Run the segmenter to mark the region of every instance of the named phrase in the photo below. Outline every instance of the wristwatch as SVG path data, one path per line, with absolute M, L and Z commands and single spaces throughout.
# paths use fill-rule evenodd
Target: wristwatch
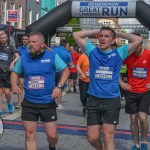
M 61 84 L 57 84 L 57 87 L 62 90 L 62 88 L 63 88 Z

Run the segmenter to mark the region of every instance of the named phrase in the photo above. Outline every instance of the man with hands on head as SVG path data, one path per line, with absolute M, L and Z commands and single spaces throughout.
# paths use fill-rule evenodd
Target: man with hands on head
M 90 69 L 90 81 L 88 90 L 89 98 L 87 104 L 88 113 L 87 116 L 87 136 L 89 141 L 94 148 L 98 150 L 115 150 L 114 139 L 114 135 L 116 126 L 119 122 L 119 116 L 121 104 L 120 103 L 119 81 L 120 73 L 121 66 L 124 59 L 135 51 L 137 47 L 141 44 L 142 38 L 132 34 L 123 33 L 119 32 L 115 32 L 112 28 L 108 27 L 102 27 L 99 31 L 98 29 L 94 30 L 90 30 L 78 31 L 73 33 L 73 37 L 80 48 L 85 50 L 85 54 L 89 57 Z M 115 42 L 116 35 L 120 37 L 128 40 L 132 39 L 132 43 L 113 49 L 112 50 L 112 46 Z M 98 34 L 99 46 L 97 47 L 91 43 L 86 40 L 85 41 L 85 37 L 91 36 L 97 34 Z M 99 137 L 103 129 L 103 139 L 104 145 Z
M 36 126 L 39 119 L 44 122 L 44 126 L 47 137 L 49 144 L 49 150 L 56 150 L 55 146 L 58 140 L 57 130 L 56 123 L 57 118 L 56 109 L 58 101 L 62 93 L 61 90 L 69 75 L 69 70 L 67 66 L 58 55 L 52 52 L 45 49 L 45 43 L 44 36 L 39 32 L 32 32 L 29 37 L 29 52 L 21 57 L 16 64 L 13 70 L 11 77 L 12 89 L 14 93 L 19 94 L 20 90 L 17 84 L 18 76 L 19 74 L 24 73 L 24 89 L 25 93 L 23 102 L 22 103 L 22 114 L 21 116 L 25 130 L 25 134 L 26 138 L 25 145 L 27 150 L 37 150 L 36 139 Z M 62 72 L 61 78 L 57 86 L 55 88 L 55 74 L 56 70 Z
M 147 143 L 148 130 L 149 128 L 148 118 L 150 103 L 150 51 L 146 49 L 143 49 L 142 44 L 142 42 L 138 47 L 136 51 L 126 59 L 125 58 L 124 64 L 126 64 L 128 72 L 128 83 L 123 82 L 120 78 L 120 84 L 123 89 L 127 91 L 125 97 L 126 102 L 125 107 L 125 112 L 129 114 L 130 114 L 130 126 L 133 138 L 134 145 L 131 150 L 148 150 Z M 139 129 L 141 132 L 141 139 L 142 137 L 141 147 L 139 144 Z M 135 33 L 136 35 L 141 36 L 140 34 Z M 132 42 L 132 39 L 131 41 L 128 42 Z

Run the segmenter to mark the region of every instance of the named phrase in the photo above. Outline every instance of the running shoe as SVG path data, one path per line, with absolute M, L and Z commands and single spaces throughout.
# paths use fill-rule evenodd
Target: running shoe
M 139 148 L 135 145 L 134 145 L 131 150 L 140 150 L 140 148 Z
M 4 114 L 3 113 L 1 109 L 0 111 L 0 115 Z
M 59 110 L 64 108 L 60 103 L 56 109 L 58 109 Z
M 8 109 L 9 113 L 13 113 L 14 111 L 14 107 L 12 103 L 9 103 L 8 105 Z
M 146 143 L 142 143 L 141 146 L 141 150 L 148 150 L 147 145 Z
M 49 144 L 49 150 L 56 150 L 56 148 L 55 147 L 51 147 Z
M 15 107 L 15 109 L 21 109 L 21 104 L 19 102 Z

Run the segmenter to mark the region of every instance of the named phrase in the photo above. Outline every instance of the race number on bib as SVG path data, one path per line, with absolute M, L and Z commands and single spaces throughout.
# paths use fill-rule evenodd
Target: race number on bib
M 8 55 L 4 53 L 0 53 L 0 60 L 8 61 Z
M 28 80 L 28 89 L 44 89 L 44 77 L 42 76 L 35 76 L 33 77 L 29 77 Z
M 133 68 L 133 77 L 138 78 L 147 78 L 147 69 L 145 68 Z
M 113 67 L 109 67 L 97 66 L 96 68 L 95 75 L 95 79 L 108 80 L 112 80 L 113 76 Z

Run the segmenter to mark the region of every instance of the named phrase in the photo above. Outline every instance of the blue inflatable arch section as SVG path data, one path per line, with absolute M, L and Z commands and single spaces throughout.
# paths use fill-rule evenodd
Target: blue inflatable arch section
M 137 18 L 138 21 L 143 25 L 150 30 L 150 5 L 149 5 L 143 1 L 135 1 L 137 0 L 124 2 L 120 1 L 113 1 L 115 2 L 110 1 L 100 2 L 102 1 L 96 2 L 98 1 L 88 1 L 90 2 L 84 1 L 85 2 L 79 1 L 67 1 L 64 3 L 56 7 L 48 13 L 35 22 L 28 26 L 27 25 L 26 31 L 29 33 L 33 31 L 37 31 L 41 32 L 46 35 L 47 33 L 51 36 L 53 36 L 56 32 L 56 28 L 62 26 L 63 26 L 69 22 L 71 18 L 75 17 L 80 18 Z

